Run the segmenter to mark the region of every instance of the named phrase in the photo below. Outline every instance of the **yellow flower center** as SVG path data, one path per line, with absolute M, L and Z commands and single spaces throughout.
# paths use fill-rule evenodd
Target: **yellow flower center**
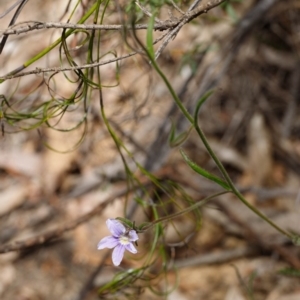
M 120 236 L 119 239 L 120 244 L 125 245 L 129 244 L 130 242 L 128 237 L 126 236 Z

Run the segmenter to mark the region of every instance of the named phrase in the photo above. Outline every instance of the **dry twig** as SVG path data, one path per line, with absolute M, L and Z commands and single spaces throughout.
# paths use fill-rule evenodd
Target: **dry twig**
M 85 69 L 97 67 L 115 62 L 128 58 L 137 54 L 137 52 L 133 52 L 126 55 L 109 60 L 84 65 L 68 67 L 62 67 L 42 68 L 37 68 L 34 70 L 20 73 L 3 76 L 1 77 L 0 75 L 0 80 L 6 80 L 25 76 L 29 75 L 45 73 L 51 72 L 58 73 L 58 72 L 71 71 L 82 69 Z
M 5 253 L 14 251 L 18 251 L 35 246 L 39 246 L 59 237 L 66 232 L 74 229 L 80 225 L 88 221 L 93 217 L 103 211 L 103 209 L 115 199 L 123 196 L 128 192 L 127 188 L 123 188 L 123 189 L 115 193 L 99 205 L 95 207 L 92 211 L 78 218 L 78 219 L 67 222 L 65 225 L 57 227 L 57 228 L 50 230 L 36 236 L 26 239 L 27 240 L 18 241 L 0 246 L 0 253 Z

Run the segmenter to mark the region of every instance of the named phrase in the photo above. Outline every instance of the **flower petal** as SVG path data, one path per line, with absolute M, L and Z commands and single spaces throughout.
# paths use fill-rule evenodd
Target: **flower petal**
M 126 232 L 126 230 L 123 224 L 122 224 L 118 221 L 114 219 L 108 219 L 106 222 L 107 226 L 109 230 L 112 234 L 112 235 L 116 237 L 120 237 L 122 235 Z
M 128 235 L 129 237 L 129 241 L 134 242 L 138 240 L 139 238 L 135 230 L 130 230 Z
M 136 252 L 137 254 L 137 251 L 133 245 L 134 244 L 130 243 L 124 246 L 126 249 L 127 250 L 130 252 L 135 254 Z
M 107 236 L 109 237 L 105 237 L 99 242 L 97 247 L 99 251 L 100 250 L 106 248 L 112 249 L 112 248 L 116 247 L 119 243 L 118 239 L 112 236 Z
M 112 253 L 112 259 L 113 263 L 115 266 L 119 266 L 123 258 L 125 250 L 125 247 L 124 246 L 119 244 L 119 245 L 116 246 Z

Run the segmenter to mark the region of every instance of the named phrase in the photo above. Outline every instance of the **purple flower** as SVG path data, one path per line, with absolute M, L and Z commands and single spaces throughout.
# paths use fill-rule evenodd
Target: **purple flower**
M 133 245 L 133 241 L 134 242 L 138 240 L 138 236 L 135 230 L 126 230 L 125 226 L 117 220 L 113 219 L 108 219 L 106 222 L 108 228 L 112 235 L 113 236 L 108 236 L 103 238 L 98 244 L 97 248 L 100 250 L 105 248 L 114 249 L 112 253 L 112 260 L 114 265 L 116 266 L 120 265 L 124 255 L 125 249 L 132 253 L 137 253 L 137 251 Z

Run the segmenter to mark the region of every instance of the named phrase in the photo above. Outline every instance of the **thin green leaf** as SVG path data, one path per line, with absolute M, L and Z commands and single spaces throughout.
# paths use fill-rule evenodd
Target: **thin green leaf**
M 291 234 L 292 238 L 292 242 L 295 244 L 293 245 L 300 246 L 300 236 L 297 234 L 293 233 Z
M 292 268 L 285 268 L 280 270 L 279 269 L 278 273 L 285 276 L 296 277 L 300 278 L 300 270 L 299 270 Z
M 237 22 L 238 21 L 238 17 L 235 11 L 235 10 L 231 4 L 228 4 L 226 7 L 226 11 L 229 16 L 233 22 Z
M 210 173 L 199 166 L 191 160 L 189 158 L 181 148 L 180 152 L 183 158 L 190 167 L 192 169 L 197 173 L 206 178 L 216 183 L 225 189 L 229 191 L 231 190 L 231 189 L 227 183 L 220 178 Z
M 190 128 L 188 130 L 181 133 L 177 136 L 176 135 L 176 127 L 173 121 L 169 137 L 169 144 L 171 148 L 176 147 L 183 143 L 189 136 L 190 133 L 193 128 L 193 126 L 190 126 Z
M 119 217 L 118 217 L 115 219 L 119 221 L 125 225 L 129 228 L 133 228 L 133 224 L 135 224 L 129 220 L 125 218 Z
M 199 100 L 196 106 L 196 109 L 194 115 L 194 125 L 197 126 L 198 126 L 198 114 L 201 107 L 204 102 L 212 95 L 214 91 L 212 90 L 210 90 L 204 94 Z

